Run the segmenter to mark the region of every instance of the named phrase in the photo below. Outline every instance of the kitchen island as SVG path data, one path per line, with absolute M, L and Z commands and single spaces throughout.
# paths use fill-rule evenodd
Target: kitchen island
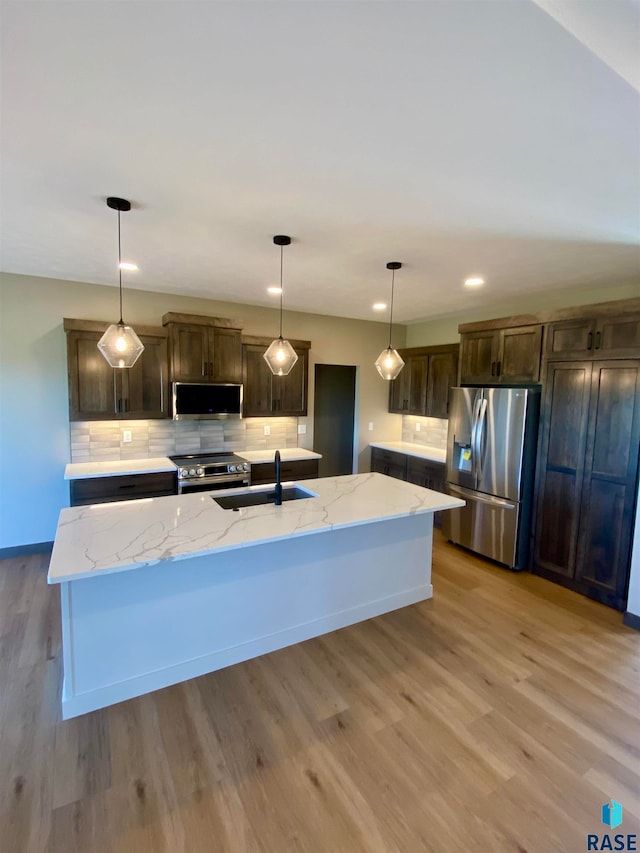
M 62 509 L 47 578 L 61 587 L 64 677 L 62 704 L 65 719 L 155 690 L 431 597 L 431 561 L 433 512 L 463 505 L 461 500 L 375 473 L 303 481 L 311 496 L 301 500 L 243 508 L 237 511 L 224 510 L 213 500 L 223 492 L 190 494 Z

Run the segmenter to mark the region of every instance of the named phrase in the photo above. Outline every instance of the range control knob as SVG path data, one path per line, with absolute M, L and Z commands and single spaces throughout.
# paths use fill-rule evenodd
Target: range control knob
M 188 474 L 188 470 L 184 468 L 182 468 L 179 473 L 180 477 L 186 477 Z
M 236 465 L 229 465 L 228 470 L 231 474 L 232 473 L 236 472 Z
M 244 463 L 242 467 L 244 471 L 248 471 L 249 470 L 249 466 L 248 463 Z
M 204 475 L 204 471 L 203 468 L 200 467 L 196 469 L 196 473 L 198 476 L 202 476 Z
M 189 476 L 194 476 L 196 472 L 195 469 L 191 468 L 193 469 L 189 469 Z

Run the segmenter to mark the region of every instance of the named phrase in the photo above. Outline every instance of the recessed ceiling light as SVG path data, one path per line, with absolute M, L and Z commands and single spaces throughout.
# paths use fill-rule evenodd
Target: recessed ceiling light
M 464 282 L 465 285 L 471 287 L 484 285 L 485 281 L 482 277 L 476 277 L 471 277 L 467 278 Z
M 275 295 L 279 295 L 282 291 L 282 288 L 279 286 L 271 286 L 267 288 L 268 293 Z
M 135 263 L 129 262 L 121 262 L 119 265 L 120 269 L 130 271 L 138 271 L 138 267 Z
M 378 302 L 373 304 L 373 310 L 377 311 L 381 311 L 386 309 L 387 305 L 386 303 Z

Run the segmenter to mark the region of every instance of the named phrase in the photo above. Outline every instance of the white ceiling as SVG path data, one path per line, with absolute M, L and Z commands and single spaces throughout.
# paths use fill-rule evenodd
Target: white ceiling
M 640 41 L 640 10 L 637 0 L 433 0 L 422 2 L 47 2 L 2 3 L 2 142 L 0 266 L 4 271 L 105 284 L 116 284 L 116 214 L 105 206 L 107 194 L 130 198 L 135 208 L 123 216 L 123 255 L 139 263 L 140 272 L 125 274 L 125 286 L 265 305 L 277 304 L 265 289 L 279 278 L 279 250 L 271 243 L 274 233 L 290 234 L 294 240 L 284 253 L 285 308 L 368 319 L 386 319 L 371 311 L 372 302 L 389 297 L 388 259 L 405 263 L 396 277 L 395 320 L 412 323 L 535 290 L 640 280 L 640 105 L 637 45 Z M 482 293 L 470 294 L 461 281 L 473 273 L 488 279 Z

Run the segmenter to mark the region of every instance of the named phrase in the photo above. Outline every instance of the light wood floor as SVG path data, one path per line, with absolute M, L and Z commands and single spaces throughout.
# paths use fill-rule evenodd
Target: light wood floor
M 615 832 L 640 832 L 640 634 L 621 625 L 621 614 L 539 578 L 507 572 L 471 557 L 438 539 L 434 557 L 434 599 L 281 651 L 74 720 L 60 721 L 61 666 L 58 591 L 45 583 L 47 557 L 17 558 L 0 563 L 0 846 L 1 853 L 152 853 L 283 852 L 398 851 L 571 853 L 586 850 L 586 834 L 607 831 L 600 821 L 600 806 L 612 797 L 624 806 L 624 823 Z

